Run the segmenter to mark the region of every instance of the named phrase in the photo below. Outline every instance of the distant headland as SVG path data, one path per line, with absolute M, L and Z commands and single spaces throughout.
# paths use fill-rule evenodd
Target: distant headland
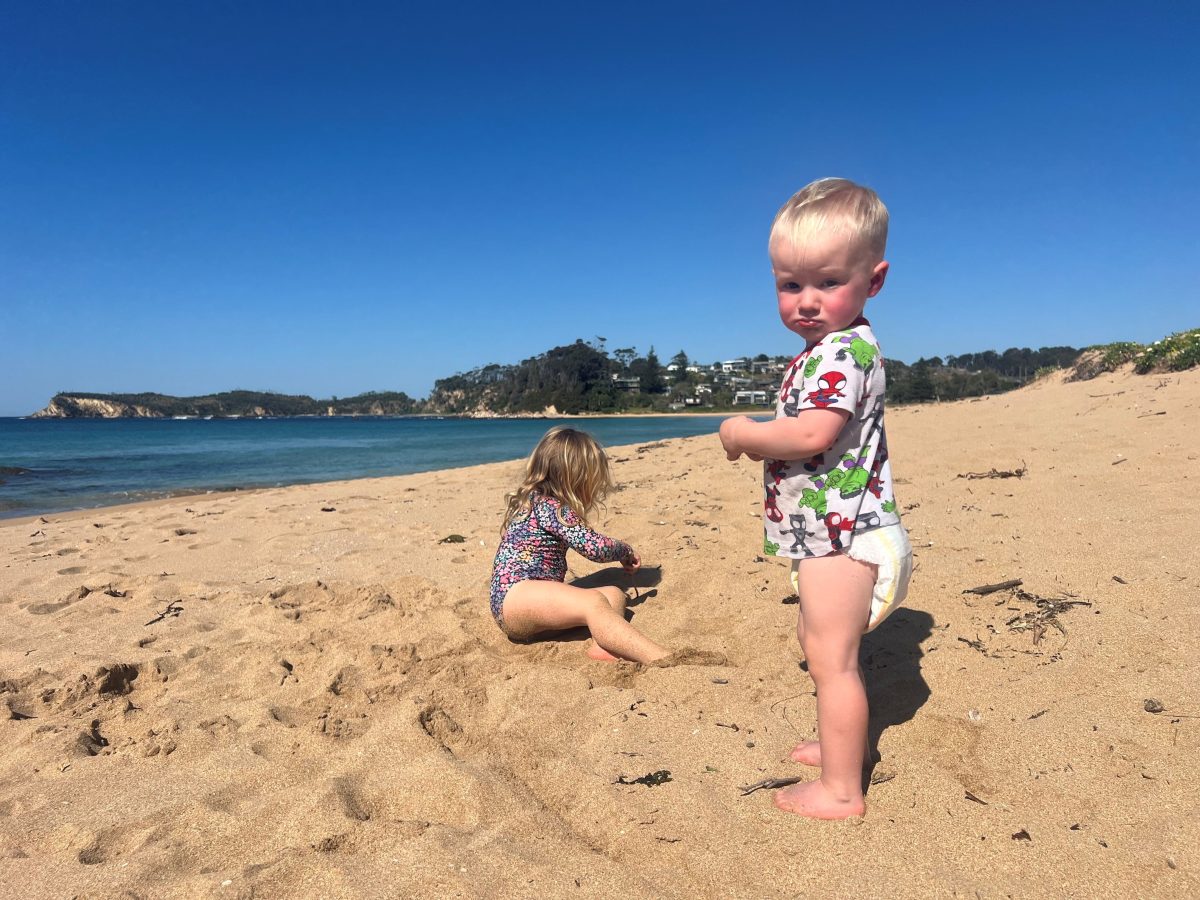
M 359 415 L 372 416 L 406 415 L 417 411 L 417 402 L 403 392 L 374 392 L 343 399 L 318 400 L 308 396 L 237 390 L 196 397 L 176 397 L 157 393 L 115 394 L 80 392 L 57 393 L 45 408 L 33 414 L 32 418 L 219 418 Z
M 252 417 L 450 415 L 475 417 L 719 411 L 733 407 L 772 407 L 789 357 L 763 354 L 700 365 L 681 351 L 663 365 L 652 347 L 643 357 L 630 347 L 607 352 L 604 338 L 557 347 L 514 365 L 492 364 L 437 380 L 428 398 L 419 401 L 400 391 L 370 392 L 343 398 L 316 399 L 309 396 L 238 390 L 193 397 L 177 397 L 156 393 L 59 392 L 31 418 L 235 418 Z M 890 403 L 917 403 L 996 394 L 1022 386 L 1046 371 L 1069 368 L 1071 379 L 1087 379 L 1130 362 L 1138 373 L 1188 369 L 1200 364 L 1200 329 L 1190 329 L 1147 345 L 1125 342 L 1079 349 L 1069 347 L 1021 348 L 921 359 L 910 365 L 896 360 L 887 360 L 887 398 Z

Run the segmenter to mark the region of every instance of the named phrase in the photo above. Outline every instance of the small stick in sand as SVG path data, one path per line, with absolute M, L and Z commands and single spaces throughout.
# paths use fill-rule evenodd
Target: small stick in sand
M 741 792 L 743 796 L 747 795 L 761 789 L 774 789 L 789 786 L 805 780 L 805 776 L 795 776 L 797 777 L 768 778 L 740 788 Z
M 998 591 L 1018 587 L 1023 583 L 1021 579 L 1012 579 L 1002 582 L 993 584 L 983 585 L 976 587 L 962 590 L 962 593 L 971 593 L 979 595 L 986 595 Z
M 146 623 L 144 627 L 151 625 L 163 620 L 168 617 L 178 615 L 183 611 L 183 607 L 181 606 L 179 601 L 170 601 L 164 610 L 157 614 L 153 619 Z
M 1021 478 L 1026 474 L 1028 470 L 1026 462 L 1022 459 L 1022 464 L 1019 468 L 1012 470 L 998 470 L 993 468 L 986 472 L 970 472 L 957 475 L 957 478 L 975 479 L 998 478 Z

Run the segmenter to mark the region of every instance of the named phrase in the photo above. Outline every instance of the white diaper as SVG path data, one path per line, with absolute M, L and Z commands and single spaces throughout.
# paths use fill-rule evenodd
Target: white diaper
M 907 534 L 901 524 L 895 524 L 854 535 L 846 552 L 849 557 L 858 561 L 877 566 L 877 574 L 866 631 L 874 630 L 896 607 L 901 605 L 906 596 L 912 572 L 912 550 Z M 792 587 L 798 592 L 797 570 L 801 560 L 793 560 L 790 576 Z

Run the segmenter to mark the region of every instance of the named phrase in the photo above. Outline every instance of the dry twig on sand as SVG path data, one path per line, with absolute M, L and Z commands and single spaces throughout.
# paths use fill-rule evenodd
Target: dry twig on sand
M 761 789 L 771 789 L 785 787 L 805 780 L 805 776 L 799 776 L 795 777 L 768 778 L 740 788 L 742 795 L 747 795 Z
M 1026 474 L 1028 470 L 1026 462 L 1022 459 L 1022 464 L 1019 468 L 1012 470 L 998 470 L 993 468 L 986 472 L 975 472 L 961 473 L 956 476 L 958 478 L 975 479 L 1002 478 L 1021 478 Z
M 146 623 L 144 627 L 154 624 L 167 618 L 173 616 L 178 616 L 183 610 L 180 601 L 174 600 L 169 602 L 165 609 L 156 615 L 153 619 Z
M 1021 579 L 1011 579 L 999 583 L 983 585 L 963 590 L 962 593 L 971 593 L 983 596 L 994 592 L 1018 587 L 1023 583 Z

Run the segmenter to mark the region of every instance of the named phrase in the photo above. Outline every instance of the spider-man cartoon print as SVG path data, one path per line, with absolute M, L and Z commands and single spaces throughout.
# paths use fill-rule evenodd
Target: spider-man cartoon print
M 788 461 L 778 460 L 770 460 L 765 463 L 766 480 L 764 506 L 764 513 L 767 519 L 777 523 L 783 521 L 783 512 L 778 508 L 777 501 L 780 483 L 787 476 L 788 468 Z
M 814 406 L 823 409 L 838 403 L 840 398 L 845 398 L 845 393 L 840 389 L 846 384 L 846 377 L 841 372 L 830 371 L 822 374 L 818 377 L 819 388 L 809 393 L 806 400 Z
M 854 532 L 856 519 L 843 518 L 839 513 L 831 512 L 824 517 L 823 522 L 826 527 L 830 544 L 835 552 L 843 550 L 844 546 L 842 539 L 842 532 Z

